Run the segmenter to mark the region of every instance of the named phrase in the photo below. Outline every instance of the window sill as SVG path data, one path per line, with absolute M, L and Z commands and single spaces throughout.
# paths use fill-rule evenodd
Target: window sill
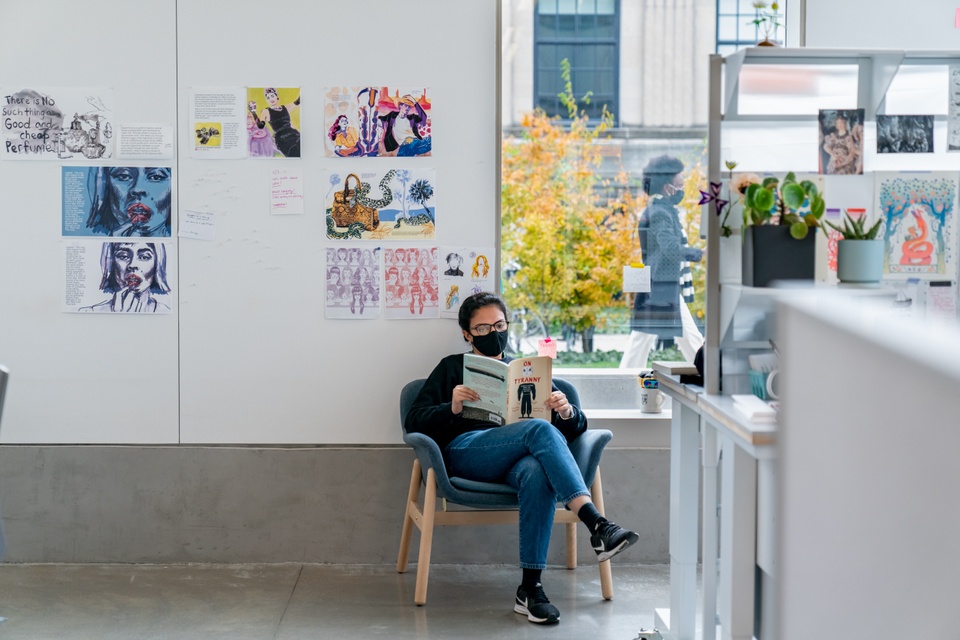
M 589 420 L 615 420 L 619 421 L 650 420 L 670 420 L 672 417 L 672 410 L 666 409 L 659 413 L 645 413 L 637 409 L 591 409 L 588 407 L 582 410 Z

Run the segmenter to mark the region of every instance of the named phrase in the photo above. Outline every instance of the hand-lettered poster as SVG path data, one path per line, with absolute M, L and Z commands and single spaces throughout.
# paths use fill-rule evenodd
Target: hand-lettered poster
M 68 88 L 46 89 L 27 88 L 16 90 L 1 89 L 0 119 L 3 123 L 3 142 L 2 157 L 6 159 L 35 160 L 61 160 L 65 159 L 90 160 L 111 159 L 114 155 L 113 90 L 108 88 Z
M 168 259 L 168 244 L 161 242 L 130 239 L 105 241 L 77 240 L 65 241 L 63 266 L 64 282 L 62 308 L 63 312 L 88 313 L 113 313 L 168 314 L 172 312 L 171 283 L 177 282 L 171 270 L 175 263 L 171 255 Z
M 438 247 L 388 247 L 383 250 L 384 260 L 385 306 L 387 319 L 434 318 L 439 316 L 439 304 L 437 259 Z
M 299 87 L 290 88 L 280 87 L 247 88 L 247 106 L 246 122 L 249 156 L 255 158 L 301 158 L 301 115 L 300 110 L 301 100 Z
M 381 278 L 380 247 L 342 245 L 338 247 L 326 249 L 325 317 L 337 319 L 375 319 L 380 317 Z
M 922 278 L 951 279 L 955 276 L 957 264 L 957 225 L 958 175 L 951 172 L 931 172 L 927 173 L 876 173 L 876 210 L 883 221 L 881 236 L 885 243 L 884 276 L 894 278 Z
M 492 248 L 475 248 L 447 246 L 439 249 L 440 313 L 441 317 L 457 318 L 461 302 L 466 297 L 484 291 L 495 291 L 494 273 L 490 268 L 490 257 L 495 255 Z
M 108 166 L 63 166 L 62 171 L 62 236 L 171 237 L 171 167 Z
M 327 237 L 336 240 L 425 240 L 434 238 L 436 233 L 436 218 L 435 193 L 436 171 L 432 169 L 391 169 L 386 171 L 332 172 L 328 177 L 325 199 Z
M 327 89 L 324 111 L 326 157 L 405 157 L 428 156 L 432 155 L 432 105 L 428 89 L 423 87 L 333 87 Z

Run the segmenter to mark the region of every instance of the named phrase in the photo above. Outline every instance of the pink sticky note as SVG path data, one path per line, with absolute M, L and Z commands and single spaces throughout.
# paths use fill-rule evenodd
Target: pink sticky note
M 554 359 L 557 357 L 557 342 L 549 338 L 538 340 L 538 355 L 543 356 L 548 356 Z
M 960 29 L 960 8 L 957 8 L 955 12 L 955 28 L 956 28 Z

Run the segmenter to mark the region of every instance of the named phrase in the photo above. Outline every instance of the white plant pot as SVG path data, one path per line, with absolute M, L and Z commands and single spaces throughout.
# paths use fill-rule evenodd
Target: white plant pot
M 879 283 L 883 274 L 883 262 L 884 240 L 842 240 L 838 241 L 837 266 L 837 276 L 841 283 Z

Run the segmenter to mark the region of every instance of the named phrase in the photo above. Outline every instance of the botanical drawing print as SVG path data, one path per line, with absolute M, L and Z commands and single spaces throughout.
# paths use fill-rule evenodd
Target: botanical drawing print
M 355 240 L 430 239 L 435 237 L 436 221 L 435 190 L 435 169 L 392 169 L 386 172 L 332 173 L 329 177 L 326 199 L 326 218 L 327 237 L 336 240 Z

